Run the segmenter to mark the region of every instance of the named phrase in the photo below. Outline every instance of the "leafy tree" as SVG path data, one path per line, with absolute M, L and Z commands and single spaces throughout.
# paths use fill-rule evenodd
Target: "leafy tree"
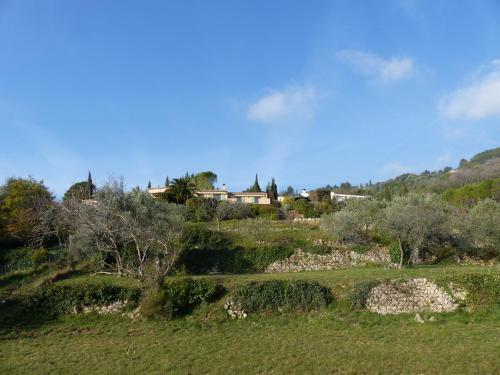
M 208 171 L 204 171 L 206 172 L 202 172 L 198 173 L 192 177 L 192 181 L 194 185 L 195 185 L 197 190 L 212 190 L 214 189 L 214 185 L 217 180 L 217 176 L 214 172 Z
M 32 228 L 36 225 L 41 213 L 54 204 L 54 198 L 42 181 L 37 181 L 33 179 L 10 178 L 2 188 L 0 192 L 0 221 L 5 236 L 12 237 L 24 242 L 28 241 L 32 233 Z
M 82 204 L 73 212 L 78 222 L 78 226 L 74 236 L 74 242 L 82 241 L 92 244 L 100 256 L 102 270 L 130 275 L 145 280 L 148 272 L 157 281 L 157 285 L 161 285 L 165 277 L 171 269 L 180 251 L 180 245 L 179 241 L 184 227 L 185 213 L 181 206 L 156 199 L 146 192 L 135 190 L 129 193 L 123 192 L 123 184 L 112 182 L 96 192 L 96 204 Z
M 377 216 L 382 207 L 381 203 L 377 201 L 366 199 L 351 199 L 346 201 L 344 206 L 340 210 L 329 215 L 322 216 L 320 225 L 322 229 L 332 233 L 340 240 L 356 244 L 362 244 L 367 242 L 370 238 L 370 229 L 376 221 Z
M 460 230 L 460 234 L 462 238 L 468 246 L 478 249 L 484 253 L 499 257 L 500 255 L 500 203 L 491 199 L 486 199 L 481 201 L 476 205 L 470 209 L 465 218 L 465 220 L 462 224 Z
M 213 219 L 215 215 L 215 211 L 218 205 L 218 201 L 213 198 L 206 198 L 194 196 L 186 200 L 186 205 L 190 218 L 194 221 L 209 221 Z
M 95 185 L 89 185 L 89 181 L 82 181 L 74 184 L 66 191 L 63 197 L 63 201 L 67 201 L 70 199 L 83 200 L 92 198 L 96 188 Z
M 391 202 L 385 209 L 380 219 L 380 226 L 385 231 L 393 238 L 398 241 L 401 254 L 401 267 L 404 256 L 404 248 L 408 247 L 409 254 L 408 264 L 416 264 L 420 262 L 420 252 L 427 245 L 434 241 L 451 236 L 452 231 L 451 224 L 454 211 L 452 207 L 448 205 L 433 194 L 423 194 L 411 193 L 406 196 L 396 197 Z
M 191 177 L 180 177 L 182 178 L 177 178 L 172 181 L 171 187 L 168 193 L 171 199 L 175 202 L 179 204 L 184 204 L 187 200 L 193 196 L 196 189 L 196 187 L 192 182 Z

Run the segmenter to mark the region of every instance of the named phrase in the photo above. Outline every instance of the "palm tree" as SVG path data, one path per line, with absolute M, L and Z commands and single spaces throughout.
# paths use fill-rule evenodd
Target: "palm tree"
M 193 196 L 195 190 L 195 186 L 192 182 L 190 177 L 180 177 L 182 178 L 177 178 L 173 180 L 171 186 L 169 190 L 169 194 L 170 194 L 173 200 L 179 204 L 184 204 L 189 198 Z

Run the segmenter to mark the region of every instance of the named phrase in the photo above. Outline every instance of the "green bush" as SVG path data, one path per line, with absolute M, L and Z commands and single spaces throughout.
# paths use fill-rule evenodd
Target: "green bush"
M 189 313 L 197 306 L 205 302 L 211 302 L 215 300 L 224 292 L 221 286 L 210 280 L 186 278 L 180 278 L 168 281 L 158 290 L 154 290 L 146 294 L 141 304 L 141 314 L 149 318 L 160 318 L 172 319 Z
M 373 280 L 365 281 L 356 284 L 353 288 L 351 292 L 348 297 L 349 304 L 351 308 L 357 310 L 364 309 L 366 306 L 366 302 L 370 292 L 373 288 L 378 286 L 382 282 Z
M 213 272 L 222 273 L 237 273 L 260 272 L 264 270 L 268 265 L 274 262 L 288 257 L 293 253 L 293 249 L 289 246 L 281 244 L 263 247 L 245 247 L 235 246 L 233 242 L 222 233 L 201 228 L 197 226 L 188 229 L 183 239 L 184 249 L 180 255 L 176 265 L 176 270 L 183 270 L 191 274 L 205 274 Z
M 38 248 L 33 251 L 31 255 L 31 262 L 34 267 L 38 267 L 44 263 L 48 260 L 48 253 L 46 249 L 42 248 Z
M 457 284 L 462 287 L 468 292 L 467 301 L 467 305 L 475 309 L 490 306 L 500 306 L 500 275 L 482 274 L 470 273 L 468 274 L 464 274 L 447 277 L 439 281 L 439 284 L 446 288 L 450 283 Z
M 333 302 L 333 297 L 331 292 L 328 288 L 321 286 L 318 282 L 298 280 L 297 281 L 275 280 L 259 282 L 254 281 L 239 287 L 234 291 L 233 300 L 241 305 L 245 312 L 300 311 L 308 311 L 326 306 Z
M 62 285 L 54 284 L 42 287 L 37 290 L 30 300 L 30 306 L 35 310 L 41 311 L 50 315 L 57 315 L 71 312 L 84 306 L 97 305 L 107 305 L 119 301 L 128 301 L 128 309 L 137 305 L 141 295 L 140 288 L 128 288 L 99 283 L 81 283 L 83 284 Z
M 272 205 L 262 205 L 256 204 L 251 207 L 254 214 L 254 216 L 263 218 L 271 220 L 276 220 L 283 219 L 283 215 L 280 209 Z

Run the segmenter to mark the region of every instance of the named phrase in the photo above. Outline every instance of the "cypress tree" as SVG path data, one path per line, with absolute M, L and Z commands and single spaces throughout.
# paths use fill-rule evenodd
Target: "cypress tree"
M 88 198 L 91 199 L 93 195 L 93 183 L 91 175 L 91 174 L 90 170 L 88 174 L 88 179 L 87 183 L 88 187 Z
M 278 198 L 278 189 L 273 176 L 271 184 L 272 195 L 272 199 L 276 201 Z
M 165 182 L 165 187 L 169 187 L 170 183 L 169 177 L 167 175 Z
M 147 188 L 150 189 L 151 187 L 151 183 L 149 180 Z
M 251 192 L 262 192 L 261 188 L 260 187 L 258 181 L 258 177 L 256 173 L 255 180 L 253 186 L 248 190 Z

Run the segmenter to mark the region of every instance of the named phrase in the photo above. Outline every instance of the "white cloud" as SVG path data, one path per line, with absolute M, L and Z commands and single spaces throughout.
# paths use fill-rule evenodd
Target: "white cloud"
M 442 98 L 439 102 L 438 107 L 443 116 L 450 119 L 479 120 L 490 117 L 500 117 L 500 60 L 494 60 L 484 69 L 475 74 L 469 85 L 456 90 Z
M 247 116 L 249 120 L 259 122 L 272 124 L 291 121 L 298 122 L 296 121 L 306 122 L 310 121 L 314 118 L 315 100 L 317 96 L 315 88 L 311 86 L 295 86 L 280 90 L 273 90 L 268 93 L 249 106 Z
M 414 71 L 414 63 L 412 59 L 408 57 L 392 57 L 388 59 L 385 59 L 376 55 L 356 50 L 344 50 L 337 53 L 336 57 L 340 60 L 350 65 L 355 70 L 366 76 L 374 78 L 377 81 L 384 83 L 399 81 L 410 77 Z

